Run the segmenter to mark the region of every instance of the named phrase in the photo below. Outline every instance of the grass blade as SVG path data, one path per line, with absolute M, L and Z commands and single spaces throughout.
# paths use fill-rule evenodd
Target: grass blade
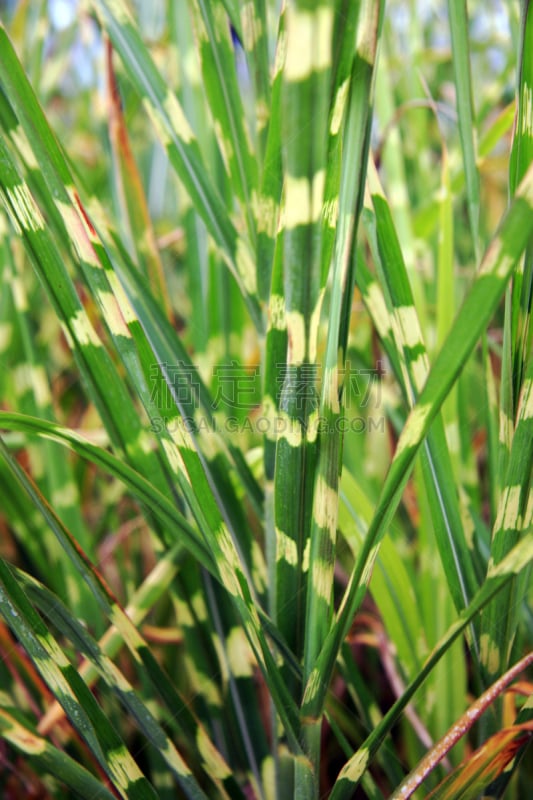
M 119 88 L 113 65 L 113 54 L 111 45 L 107 42 L 106 53 L 107 93 L 108 99 L 110 140 L 114 162 L 119 206 L 129 245 L 136 253 L 137 262 L 148 276 L 150 285 L 155 295 L 161 301 L 168 317 L 171 312 L 167 288 L 161 260 L 140 175 L 133 153 L 120 99 Z
M 493 564 L 497 564 L 530 529 L 533 522 L 533 488 L 530 483 L 533 467 L 533 358 L 530 359 L 519 400 L 516 425 L 507 471 L 492 535 L 491 559 L 489 563 L 489 572 Z M 527 592 L 528 576 L 524 575 L 510 586 L 487 611 L 483 618 L 482 637 L 482 658 L 487 680 L 493 680 L 506 666 L 510 658 L 517 628 L 519 608 Z
M 530 233 L 522 262 L 517 265 L 507 297 L 500 407 L 500 483 L 501 493 L 492 532 L 491 563 L 497 563 L 531 526 L 531 474 L 533 463 L 531 412 L 531 388 L 533 376 L 530 321 L 533 282 L 533 241 Z M 533 111 L 531 100 L 533 81 L 533 64 L 529 53 L 533 38 L 533 9 L 528 1 L 522 4 L 520 64 L 517 91 L 517 109 L 510 165 L 509 179 L 510 191 L 514 192 L 533 161 Z M 515 636 L 517 620 L 517 608 L 526 590 L 527 577 L 513 584 L 498 601 L 491 605 L 483 621 L 483 662 L 486 672 L 486 680 L 491 681 L 508 663 Z
M 281 127 L 284 144 L 283 159 L 285 174 L 282 220 L 277 241 L 283 279 L 283 314 L 286 324 L 287 352 L 279 373 L 281 385 L 279 411 L 285 429 L 277 439 L 274 484 L 274 515 L 277 542 L 276 565 L 276 596 L 274 616 L 282 634 L 298 656 L 302 653 L 304 615 L 307 577 L 304 556 L 310 529 L 316 438 L 311 422 L 317 406 L 315 384 L 318 323 L 322 299 L 320 288 L 320 215 L 322 206 L 326 156 L 324 147 L 327 112 L 324 89 L 329 80 L 331 61 L 332 10 L 323 4 L 310 12 L 305 4 L 295 3 L 287 6 L 285 14 L 286 36 L 286 55 L 283 67 L 281 92 L 283 113 Z M 301 61 L 302 41 L 306 43 L 306 60 Z M 308 123 L 311 117 L 315 121 L 312 129 Z
M 0 737 L 26 756 L 42 773 L 52 775 L 85 800 L 112 800 L 115 796 L 102 782 L 81 766 L 72 758 L 62 750 L 56 747 L 35 733 L 30 726 L 21 721 L 4 709 L 0 709 Z
M 252 199 L 257 187 L 257 164 L 246 126 L 246 119 L 237 80 L 234 48 L 231 40 L 230 27 L 221 1 L 192 0 L 189 4 L 193 21 L 202 71 L 204 86 L 214 120 L 214 130 L 233 189 L 242 206 L 248 229 L 250 240 L 255 242 L 255 224 L 252 212 Z
M 6 563 L 0 560 L 0 612 L 29 654 L 38 670 L 64 708 L 72 724 L 86 742 L 122 797 L 134 800 L 156 800 L 157 795 L 137 766 L 130 754 L 74 668 L 29 602 Z
M 472 233 L 473 252 L 476 263 L 478 262 L 479 234 L 479 218 L 480 198 L 475 136 L 475 122 L 469 52 L 468 17 L 466 0 L 456 2 L 449 0 L 448 7 L 452 45 L 452 56 L 454 65 L 455 83 L 457 98 L 458 119 L 463 158 L 470 225 Z
M 494 596 L 512 579 L 526 568 L 533 558 L 533 536 L 530 532 L 492 572 L 490 577 L 479 589 L 468 608 L 463 611 L 430 653 L 419 673 L 406 689 L 403 695 L 395 703 L 340 772 L 331 796 L 331 800 L 342 800 L 351 797 L 369 763 L 382 743 L 387 734 L 417 690 L 450 646 Z
M 122 59 L 151 119 L 172 164 L 184 185 L 193 203 L 221 251 L 246 300 L 252 319 L 260 330 L 262 325 L 257 295 L 257 284 L 254 264 L 248 245 L 241 239 L 226 212 L 224 203 L 208 178 L 208 171 L 203 163 L 197 141 L 175 95 L 169 91 L 167 85 L 155 66 L 142 41 L 134 22 L 122 0 L 115 0 L 112 4 L 105 0 L 95 0 L 95 5 L 115 49 Z
M 533 168 L 530 168 L 517 191 L 513 202 L 504 219 L 498 235 L 491 244 L 482 262 L 478 275 L 459 312 L 444 344 L 430 371 L 418 401 L 411 412 L 398 443 L 395 456 L 385 481 L 373 521 L 354 570 L 334 627 L 325 644 L 316 666 L 307 683 L 303 708 L 306 713 L 319 713 L 339 648 L 365 592 L 380 541 L 398 503 L 415 455 L 421 445 L 438 410 L 487 322 L 491 317 L 511 275 L 515 265 L 528 241 L 530 227 L 533 223 Z
M 530 55 L 533 44 L 533 8 L 528 0 L 523 0 L 521 20 L 521 40 L 517 94 L 517 106 L 513 139 L 509 168 L 509 186 L 512 195 L 533 160 L 533 111 L 531 101 L 531 96 L 533 89 L 533 63 Z M 512 355 L 513 406 L 512 411 L 516 411 L 516 405 L 522 385 L 523 377 L 531 350 L 532 333 L 531 328 L 531 311 L 533 292 L 533 244 L 530 242 L 526 250 L 523 263 L 519 265 L 513 278 L 511 306 Z
M 395 332 L 396 347 L 401 346 L 399 357 L 405 364 L 406 380 L 399 375 L 406 396 L 411 406 L 423 388 L 429 367 L 427 355 L 401 251 L 388 206 L 381 188 L 375 169 L 371 167 L 369 181 L 375 219 L 369 226 L 377 239 L 377 262 L 382 274 L 382 283 L 387 287 L 391 300 L 393 311 L 391 327 Z M 445 477 L 452 471 L 442 420 L 438 418 L 433 425 L 422 453 L 422 466 L 440 554 L 455 606 L 459 610 L 466 606 L 476 587 L 476 581 L 471 564 L 471 557 L 464 534 L 456 492 Z
M 192 800 L 205 800 L 207 796 L 201 788 L 185 761 L 147 706 L 138 696 L 133 687 L 123 674 L 107 656 L 56 596 L 51 593 L 40 583 L 26 574 L 17 571 L 17 580 L 35 605 L 74 645 L 77 651 L 89 658 L 96 666 L 104 683 L 114 692 L 152 746 L 158 751 L 169 767 L 186 796 Z M 204 731 L 200 730 L 187 712 L 186 703 L 180 702 L 179 707 L 173 706 L 174 725 L 181 733 L 182 726 L 190 727 L 187 732 L 190 742 L 197 742 L 206 760 L 203 765 L 207 776 L 213 782 L 210 790 L 217 797 L 227 797 L 221 785 L 224 779 L 231 784 L 231 790 L 235 793 L 237 787 L 230 779 L 230 771 L 224 760 L 210 744 Z M 144 657 L 149 650 L 146 644 L 124 616 L 130 635 L 125 637 L 129 645 L 143 661 L 148 676 L 155 663 L 148 665 Z M 162 682 L 168 684 L 168 680 L 161 670 L 159 677 Z M 160 691 L 165 693 L 159 684 Z
M 354 281 L 352 251 L 362 206 L 365 171 L 369 147 L 373 76 L 382 8 L 380 4 L 363 2 L 359 10 L 356 50 L 352 67 L 343 150 L 343 167 L 338 198 L 327 197 L 326 203 L 338 203 L 339 215 L 333 260 L 330 317 L 326 347 L 320 407 L 319 453 L 314 487 L 309 556 L 309 581 L 306 610 L 304 653 L 304 681 L 308 681 L 331 627 L 333 603 L 333 575 L 336 556 L 336 540 L 340 463 L 342 444 L 339 422 L 342 414 L 343 379 L 346 369 L 346 354 Z M 315 754 L 315 763 L 319 762 L 320 742 L 320 723 L 311 719 L 304 729 L 308 749 Z

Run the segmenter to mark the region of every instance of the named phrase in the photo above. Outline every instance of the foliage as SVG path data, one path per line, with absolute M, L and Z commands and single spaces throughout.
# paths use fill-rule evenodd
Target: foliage
M 490 12 L 480 4 L 289 0 L 281 6 L 265 0 L 181 0 L 128 5 L 126 0 L 87 0 L 66 26 L 50 25 L 47 3 L 20 0 L 0 29 L 1 356 L 1 373 L 0 728 L 5 796 L 167 798 L 402 797 L 523 797 L 532 771 L 521 758 L 532 735 L 530 566 L 533 555 L 533 365 L 530 321 L 533 278 L 533 13 L 528 0 L 498 9 L 511 31 L 508 40 L 482 39 Z

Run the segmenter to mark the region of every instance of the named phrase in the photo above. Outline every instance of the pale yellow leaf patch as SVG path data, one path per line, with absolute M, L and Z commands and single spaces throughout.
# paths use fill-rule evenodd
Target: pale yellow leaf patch
M 512 270 L 516 259 L 511 255 L 503 250 L 503 243 L 499 238 L 495 238 L 489 247 L 478 271 L 478 277 L 487 276 L 494 276 L 501 279 L 506 279 L 509 274 Z
M 141 780 L 143 776 L 135 761 L 131 757 L 125 746 L 122 746 L 114 750 L 108 750 L 106 753 L 106 758 L 109 769 L 113 777 L 113 779 L 124 792 L 128 791 L 131 784 L 136 781 Z
M 120 308 L 114 295 L 110 292 L 98 290 L 97 293 L 97 299 L 102 309 L 103 315 L 111 333 L 114 336 L 121 336 L 127 338 L 131 338 L 130 332 L 126 324 Z
M 379 4 L 371 0 L 364 0 L 362 7 L 359 13 L 360 15 L 357 30 L 357 38 L 356 47 L 358 55 L 372 65 L 374 59 L 373 44 L 372 32 L 376 30 L 379 12 Z
M 231 673 L 238 678 L 247 678 L 253 675 L 253 659 L 249 643 L 242 628 L 233 627 L 226 641 L 227 656 Z
M 425 352 L 419 354 L 415 360 L 411 362 L 411 369 L 416 389 L 420 392 L 425 384 L 429 370 L 429 362 Z
M 6 349 L 9 345 L 11 341 L 13 333 L 13 327 L 11 323 L 5 322 L 0 322 L 0 351 Z
M 269 320 L 271 329 L 281 330 L 285 330 L 286 326 L 285 311 L 285 299 L 282 295 L 272 294 L 270 298 L 269 307 Z
M 208 704 L 214 707 L 222 707 L 222 701 L 219 687 L 214 681 L 204 674 L 201 675 L 202 693 L 203 697 Z M 197 674 L 197 667 L 193 658 L 187 653 L 184 656 L 184 668 L 187 673 L 193 675 Z M 218 650 L 216 646 L 214 650 Z
M 414 306 L 399 306 L 395 310 L 403 335 L 404 342 L 407 347 L 413 348 L 423 344 L 423 342 L 417 316 Z
M 227 591 L 235 597 L 242 596 L 242 591 L 236 575 L 236 570 L 239 569 L 239 560 L 232 541 L 227 530 L 223 524 L 217 537 L 223 558 L 220 559 L 217 563 L 221 579 Z
M 204 622 L 208 620 L 209 616 L 207 607 L 204 596 L 200 591 L 194 593 L 191 600 L 191 605 L 194 612 L 196 616 L 197 620 Z
M 183 463 L 178 449 L 175 443 L 167 439 L 163 438 L 161 441 L 167 457 L 170 467 L 177 476 L 183 469 Z
M 309 415 L 307 421 L 306 440 L 310 445 L 316 441 L 321 421 L 321 420 L 318 408 Z
M 16 218 L 10 213 L 10 217 L 14 226 L 20 234 L 22 231 L 21 226 L 27 230 L 36 231 L 43 230 L 45 226 L 44 220 L 40 210 L 33 199 L 28 189 L 27 184 L 17 184 L 10 188 L 5 187 L 4 192 L 13 207 Z
M 520 517 L 519 512 L 520 506 L 521 486 L 519 485 L 505 487 L 502 493 L 494 526 L 495 531 L 500 530 L 515 530 L 520 528 Z
M 277 228 L 279 208 L 275 200 L 271 197 L 264 195 L 258 194 L 255 190 L 252 195 L 252 205 L 256 222 L 257 233 L 266 233 L 270 238 L 274 238 Z
M 332 572 L 328 565 L 316 558 L 313 562 L 311 570 L 313 588 L 317 596 L 321 597 L 328 603 L 330 603 L 332 598 Z
M 110 271 L 106 272 L 110 287 L 116 299 L 125 322 L 128 324 L 137 320 L 136 314 L 118 278 L 114 272 Z
M 176 596 L 173 601 L 176 611 L 177 622 L 180 628 L 183 627 L 189 628 L 194 627 L 195 622 L 188 603 L 181 600 Z M 150 584 L 156 584 L 155 578 L 154 580 L 151 573 L 149 577 Z
M 91 345 L 97 347 L 103 346 L 86 313 L 83 309 L 79 309 L 74 316 L 70 318 L 69 322 L 75 339 L 81 346 Z
M 459 427 L 456 420 L 448 423 L 445 427 L 445 432 L 446 438 L 450 452 L 455 453 L 459 453 L 460 445 Z
M 302 557 L 302 563 L 301 568 L 304 573 L 308 572 L 309 568 L 310 561 L 310 557 L 311 541 L 308 537 L 305 546 Z
M 51 497 L 51 502 L 53 507 L 59 507 L 66 508 L 75 505 L 79 502 L 79 495 L 77 487 L 73 481 L 70 481 L 61 487 L 54 490 Z
M 325 170 L 319 170 L 314 176 L 311 185 L 308 177 L 295 177 L 289 174 L 286 178 L 285 187 L 285 197 L 282 214 L 282 225 L 287 229 L 292 229 L 298 226 L 311 224 L 319 220 L 321 214 L 324 196 Z
M 270 441 L 276 441 L 277 437 L 276 414 L 276 408 L 273 399 L 269 396 L 265 394 L 262 404 L 262 415 L 267 423 L 265 433 L 266 438 Z
M 501 410 L 500 409 L 499 420 L 499 442 L 503 445 L 509 448 L 511 443 L 514 431 L 514 424 L 512 419 Z
M 522 134 L 530 137 L 533 136 L 533 91 L 531 86 L 530 86 L 524 81 L 522 89 L 522 121 L 521 130 Z
M 298 420 L 291 417 L 286 412 L 279 412 L 279 415 L 276 417 L 275 422 L 277 437 L 285 439 L 290 446 L 296 448 L 301 446 L 303 439 L 302 425 Z
M 298 561 L 297 548 L 296 542 L 283 531 L 276 526 L 276 561 L 284 560 L 285 561 L 292 566 L 297 566 Z
M 329 532 L 332 538 L 334 538 L 337 524 L 337 518 L 338 496 L 336 491 L 328 485 L 323 476 L 319 475 L 316 482 L 314 508 L 314 517 L 317 525 Z
M 309 326 L 309 361 L 313 363 L 315 362 L 317 353 L 318 337 L 318 333 L 320 321 L 322 305 L 325 290 L 321 289 L 314 309 L 311 314 Z
M 32 755 L 36 755 L 44 752 L 46 748 L 46 741 L 36 736 L 15 721 L 11 721 L 6 712 L 0 711 L 0 719 L 2 719 L 2 736 L 8 741 L 13 744 L 23 752 Z M 11 702 L 6 699 L 6 703 L 11 704 Z
M 339 202 L 338 195 L 324 202 L 322 214 L 329 228 L 336 228 L 338 222 L 339 212 Z
M 33 389 L 36 403 L 39 408 L 44 408 L 52 403 L 49 381 L 44 366 L 39 364 L 33 367 Z
M 316 668 L 314 668 L 311 673 L 307 681 L 302 705 L 305 706 L 311 703 L 319 692 L 322 683 L 321 672 Z
M 332 368 L 328 367 L 325 371 L 324 376 L 324 384 L 328 406 L 334 414 L 340 414 L 340 406 L 338 394 L 338 372 L 336 367 Z
M 273 756 L 268 756 L 261 761 L 261 775 L 265 796 L 265 800 L 276 800 L 276 765 Z
M 9 285 L 11 289 L 15 306 L 18 312 L 24 312 L 28 310 L 28 303 L 26 291 L 23 283 L 18 275 L 14 275 L 9 280 Z
M 345 779 L 355 783 L 358 782 L 366 770 L 370 759 L 370 754 L 369 749 L 365 748 L 358 751 L 348 762 L 344 767 L 338 776 L 338 780 Z
M 207 774 L 216 779 L 223 780 L 231 776 L 231 772 L 219 753 L 206 735 L 203 729 L 198 727 L 196 739 L 198 750 L 206 768 Z
M 418 405 L 414 407 L 409 416 L 398 443 L 395 456 L 396 457 L 407 448 L 413 447 L 419 444 L 423 437 L 426 420 L 432 409 L 432 405 L 428 403 L 423 405 Z
M 306 355 L 307 346 L 307 341 L 304 316 L 298 311 L 289 311 L 285 313 L 288 337 L 288 348 L 287 363 L 291 366 L 298 366 L 302 364 Z
M 257 280 L 255 263 L 252 257 L 250 249 L 246 242 L 241 237 L 237 240 L 236 257 L 235 256 L 237 270 L 242 283 L 243 287 L 247 294 L 252 296 L 257 293 Z
M 350 78 L 346 78 L 337 91 L 332 112 L 330 126 L 330 135 L 337 135 L 340 129 L 345 110 L 349 87 L 350 87 Z
M 182 141 L 188 144 L 194 139 L 194 134 L 179 102 L 172 91 L 169 89 L 162 105 L 167 114 L 171 124 L 175 132 Z
M 487 667 L 489 672 L 493 674 L 497 673 L 499 669 L 501 660 L 499 646 L 490 638 L 489 634 L 481 634 L 480 641 L 480 654 L 481 660 Z
M 302 81 L 308 78 L 313 71 L 320 71 L 330 66 L 331 60 L 331 45 L 333 22 L 333 9 L 326 6 L 320 6 L 313 11 L 298 11 L 292 6 L 288 6 L 286 13 L 286 22 L 288 37 L 288 43 L 284 69 L 286 79 L 293 82 Z
M 80 215 L 74 207 L 68 203 L 56 200 L 56 205 L 65 225 L 70 238 L 79 258 L 85 263 L 98 268 L 100 265 L 92 244 L 85 224 Z
M 32 148 L 22 127 L 19 125 L 11 131 L 10 135 L 16 148 L 29 168 L 33 170 L 39 169 L 39 165 Z
M 371 579 L 374 566 L 379 550 L 379 544 L 377 544 L 372 547 L 370 551 L 364 568 L 361 577 L 361 585 L 368 585 Z
M 20 363 L 13 368 L 12 372 L 14 388 L 16 395 L 20 396 L 31 390 L 33 385 L 32 376 L 32 368 L 31 364 L 25 363 Z

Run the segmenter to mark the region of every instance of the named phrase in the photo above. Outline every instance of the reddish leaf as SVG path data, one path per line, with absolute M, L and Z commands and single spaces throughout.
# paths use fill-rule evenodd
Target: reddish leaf
M 459 797 L 463 800 L 475 800 L 487 785 L 496 779 L 511 763 L 520 749 L 525 746 L 533 734 L 533 721 L 519 725 L 512 726 L 497 733 L 491 737 L 472 755 L 467 758 L 428 795 L 428 800 L 455 800 Z

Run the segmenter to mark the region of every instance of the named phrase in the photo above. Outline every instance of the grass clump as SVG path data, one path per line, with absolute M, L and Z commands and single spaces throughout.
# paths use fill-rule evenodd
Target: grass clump
M 0 170 L 2 266 L 0 344 L 2 350 L 0 628 L 2 648 L 0 710 L 4 791 L 60 798 L 291 798 L 523 797 L 532 774 L 523 756 L 531 735 L 531 596 L 533 439 L 531 325 L 533 198 L 532 14 L 528 2 L 499 10 L 498 33 L 481 3 L 402 4 L 375 0 L 238 4 L 225 0 L 136 4 L 118 0 L 82 2 L 70 20 L 51 24 L 46 3 L 18 2 L 0 27 Z

